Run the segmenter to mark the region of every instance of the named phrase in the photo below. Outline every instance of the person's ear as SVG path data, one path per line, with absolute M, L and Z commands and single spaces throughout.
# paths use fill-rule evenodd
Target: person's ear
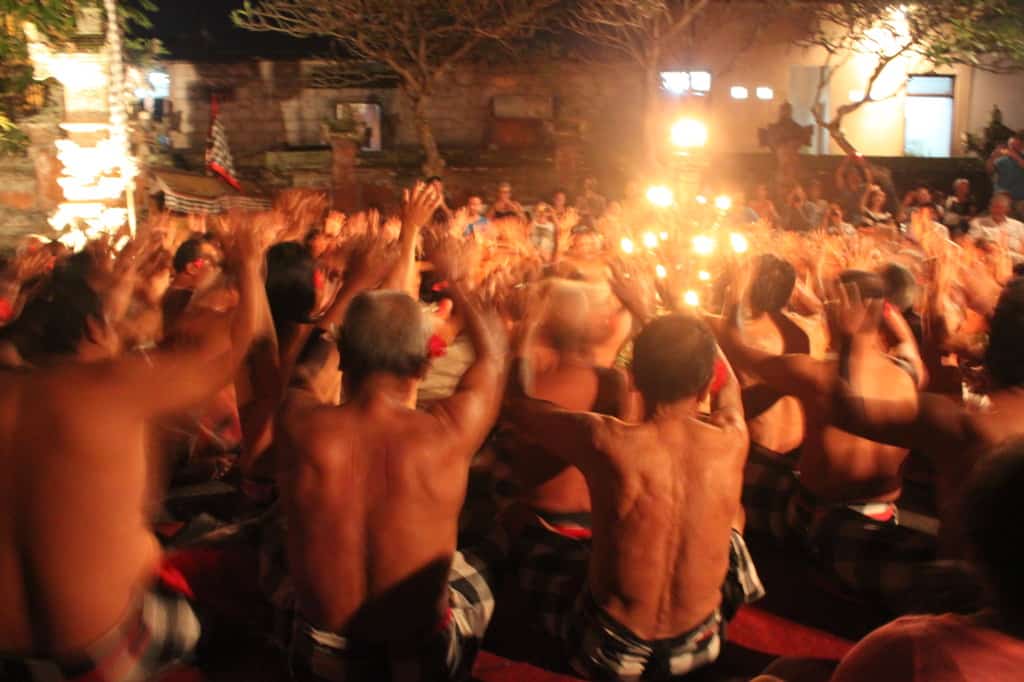
M 438 303 L 435 315 L 441 320 L 448 321 L 451 319 L 454 304 L 450 298 L 442 298 Z

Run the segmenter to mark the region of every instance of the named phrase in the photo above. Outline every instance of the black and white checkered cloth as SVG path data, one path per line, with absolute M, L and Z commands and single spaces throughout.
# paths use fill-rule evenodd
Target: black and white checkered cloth
M 206 154 L 206 162 L 208 167 L 223 178 L 236 189 L 241 189 L 238 182 L 225 128 L 218 116 L 213 121 L 211 125 Z

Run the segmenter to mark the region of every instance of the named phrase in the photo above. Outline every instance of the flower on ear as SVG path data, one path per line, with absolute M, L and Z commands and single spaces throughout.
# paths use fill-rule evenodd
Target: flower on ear
M 431 359 L 444 356 L 447 351 L 447 344 L 442 337 L 435 333 L 430 338 L 428 342 L 428 354 Z
M 725 385 L 728 379 L 728 370 L 721 358 L 717 358 L 715 362 L 710 388 L 710 394 L 717 394 Z

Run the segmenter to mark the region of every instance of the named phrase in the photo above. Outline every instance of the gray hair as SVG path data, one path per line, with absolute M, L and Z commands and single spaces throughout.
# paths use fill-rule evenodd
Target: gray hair
M 341 368 L 347 379 L 357 385 L 373 373 L 386 373 L 408 378 L 421 376 L 429 362 L 428 343 L 431 332 L 418 302 L 404 292 L 383 290 L 362 293 L 352 301 L 339 334 L 338 344 Z

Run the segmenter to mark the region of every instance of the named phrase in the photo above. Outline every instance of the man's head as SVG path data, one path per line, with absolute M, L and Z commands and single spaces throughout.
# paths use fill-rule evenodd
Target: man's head
M 990 378 L 997 388 L 1024 387 L 1024 353 L 1019 352 L 1024 345 L 1024 277 L 1010 281 L 1002 292 L 991 320 L 989 341 L 985 354 L 984 362 Z
M 509 182 L 505 181 L 500 183 L 498 187 L 498 195 L 499 199 L 507 201 L 511 199 L 512 192 L 512 188 Z
M 1011 136 L 1008 140 L 1007 145 L 1010 149 L 1018 153 L 1024 152 L 1024 133 Z
M 885 290 L 885 299 L 903 313 L 911 309 L 916 304 L 919 292 L 917 281 L 912 272 L 901 265 L 892 262 L 882 270 L 881 275 Z
M 437 192 L 438 196 L 444 196 L 444 186 L 442 178 L 440 176 L 434 175 L 426 179 L 425 183 Z
M 970 183 L 968 179 L 964 178 L 958 178 L 953 183 L 952 188 L 955 196 L 962 201 L 969 197 L 970 193 Z
M 303 245 L 297 242 L 284 242 L 275 245 L 267 251 L 267 274 L 265 287 L 275 327 L 280 328 L 283 323 L 294 323 L 299 324 L 307 322 L 316 305 L 317 294 L 314 282 L 314 263 L 312 255 Z
M 591 176 L 584 179 L 583 184 L 583 188 L 585 192 L 596 192 L 598 186 L 597 179 Z
M 196 275 L 208 267 L 219 265 L 220 255 L 215 245 L 202 237 L 192 237 L 183 242 L 176 251 L 173 260 L 173 266 L 176 274 Z
M 584 259 L 597 257 L 600 253 L 601 249 L 601 236 L 592 226 L 586 225 L 579 225 L 572 232 L 570 251 L 573 256 Z
M 1008 215 L 1010 210 L 1012 201 L 1009 194 L 1003 192 L 999 192 L 993 196 L 990 202 L 990 216 L 995 219 L 1001 221 L 1005 219 Z
M 54 277 L 25 307 L 17 321 L 28 347 L 19 349 L 24 357 L 40 353 L 47 356 L 64 357 L 76 356 L 87 361 L 110 358 L 120 350 L 117 335 L 104 318 L 102 300 L 82 277 Z
M 1004 445 L 984 459 L 976 468 L 971 477 L 963 499 L 962 512 L 967 540 L 974 560 L 991 592 L 992 604 L 1012 625 L 1019 626 L 1024 620 L 1024 584 L 1020 579 L 1020 568 L 1024 563 L 1024 532 L 1019 521 L 1019 497 L 1024 487 L 1024 441 L 1017 440 Z
M 419 304 L 405 293 L 385 290 L 362 293 L 353 300 L 346 315 L 339 337 L 338 344 L 345 383 L 355 391 L 371 375 L 380 373 L 406 379 L 420 379 L 427 368 L 429 360 L 428 347 L 430 332 Z
M 579 353 L 589 347 L 594 336 L 591 326 L 591 308 L 588 296 L 583 284 L 554 280 L 548 288 L 546 294 L 546 314 L 540 329 L 541 335 L 548 345 L 562 353 Z
M 794 267 L 787 261 L 770 254 L 764 254 L 757 258 L 750 289 L 749 300 L 752 311 L 755 315 L 778 312 L 782 310 L 788 302 L 792 294 L 796 281 L 796 273 Z
M 675 314 L 656 318 L 646 326 L 634 342 L 634 354 L 631 369 L 635 385 L 642 395 L 649 410 L 690 398 L 699 399 L 706 393 L 713 375 L 717 351 L 714 337 L 705 323 L 694 316 Z
M 323 230 L 317 229 L 312 229 L 307 234 L 304 241 L 307 247 L 314 258 L 319 258 L 326 250 L 329 244 L 329 238 Z
M 478 195 L 472 195 L 468 198 L 467 207 L 472 216 L 480 216 L 484 214 L 484 203 L 482 197 Z
M 560 210 L 565 208 L 567 204 L 567 195 L 565 191 L 561 189 L 557 189 L 552 195 L 552 204 L 555 209 Z

